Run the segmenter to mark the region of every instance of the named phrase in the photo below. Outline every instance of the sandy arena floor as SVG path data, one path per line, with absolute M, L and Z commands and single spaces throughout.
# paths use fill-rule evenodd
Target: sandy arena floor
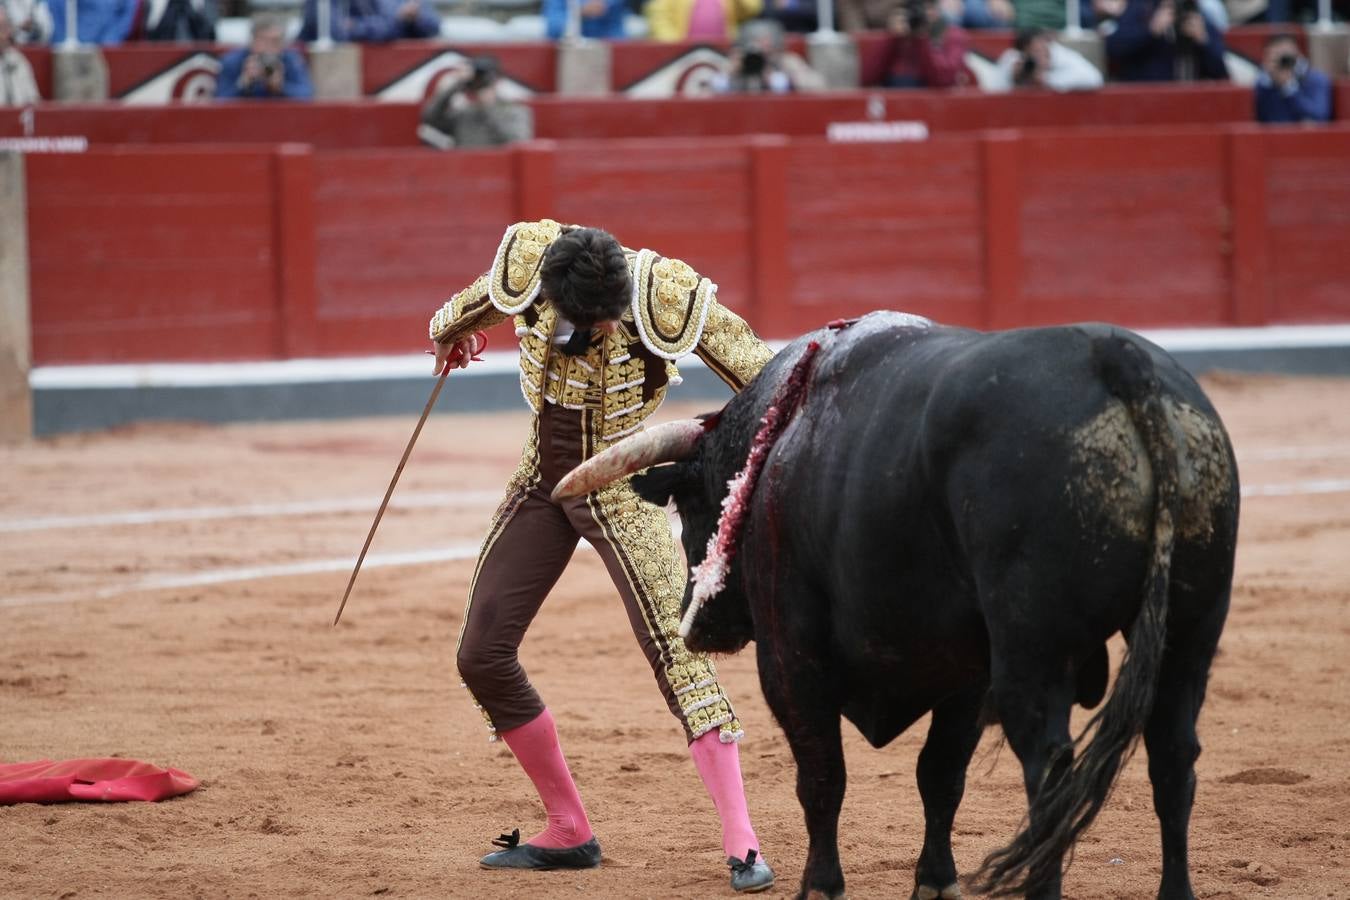
M 0 762 L 117 754 L 181 768 L 203 779 L 199 791 L 165 803 L 0 807 L 0 895 L 7 897 L 692 897 L 729 896 L 714 813 L 596 557 L 581 549 L 524 644 L 524 663 L 559 719 L 563 741 L 606 853 L 603 868 L 588 873 L 506 874 L 480 871 L 475 862 L 500 830 L 538 828 L 542 813 L 504 745 L 490 743 L 452 668 L 453 647 L 475 548 L 523 438 L 524 414 L 434 417 L 422 437 L 339 629 L 328 627 L 354 557 L 412 424 L 411 418 L 234 427 L 156 426 L 47 440 L 0 454 Z M 1223 376 L 1206 381 L 1239 447 L 1245 498 L 1236 593 L 1204 715 L 1191 872 L 1201 898 L 1350 898 L 1350 381 Z M 926 723 L 879 752 L 847 730 L 850 782 L 840 842 L 852 898 L 907 897 L 923 825 L 912 773 Z M 722 661 L 723 676 L 749 730 L 742 752 L 752 811 L 784 896 L 795 890 L 806 852 L 790 754 L 760 697 L 750 654 Z M 1071 898 L 1153 897 L 1161 868 L 1142 750 L 1079 849 L 1065 884 Z M 1024 808 L 1018 765 L 991 732 L 973 764 L 956 828 L 956 859 L 964 872 L 1012 835 Z

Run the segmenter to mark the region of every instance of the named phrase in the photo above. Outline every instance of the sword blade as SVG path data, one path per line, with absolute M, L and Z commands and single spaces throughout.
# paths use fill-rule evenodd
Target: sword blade
M 447 362 L 432 391 L 424 409 L 410 438 L 394 473 L 359 555 L 334 619 L 333 626 L 337 625 L 350 596 L 356 579 L 389 501 L 421 431 L 439 395 L 452 366 Z

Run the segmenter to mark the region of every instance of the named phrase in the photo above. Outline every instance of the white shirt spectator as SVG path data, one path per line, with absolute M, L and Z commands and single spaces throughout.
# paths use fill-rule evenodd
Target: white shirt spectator
M 1047 39 L 1048 64 L 1041 62 L 1036 83 L 1029 85 L 1018 83 L 1018 72 L 1026 54 L 1014 48 L 1009 48 L 999 58 L 996 64 L 998 76 L 985 86 L 989 91 L 1010 91 L 1016 86 L 1037 86 L 1060 92 L 1097 89 L 1103 86 L 1104 80 L 1100 71 L 1083 55 L 1051 39 Z
M 12 25 L 14 41 L 18 44 L 45 44 L 50 42 L 53 29 L 52 16 L 45 0 L 0 0 L 0 4 Z

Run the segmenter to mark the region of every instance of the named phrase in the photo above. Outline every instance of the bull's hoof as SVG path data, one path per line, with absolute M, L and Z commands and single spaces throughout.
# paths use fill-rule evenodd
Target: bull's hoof
M 940 889 L 930 885 L 917 885 L 912 894 L 910 900 L 958 900 L 962 896 L 959 884 L 955 882 Z

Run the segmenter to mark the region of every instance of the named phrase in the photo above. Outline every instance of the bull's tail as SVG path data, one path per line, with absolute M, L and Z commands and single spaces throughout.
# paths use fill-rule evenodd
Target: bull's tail
M 1180 501 L 1177 446 L 1161 404 L 1158 381 L 1151 362 L 1141 347 L 1119 336 L 1093 339 L 1093 351 L 1098 370 L 1108 390 L 1125 404 L 1147 450 L 1155 487 L 1155 509 L 1152 542 L 1140 610 L 1129 632 L 1128 650 L 1109 698 L 1074 743 L 1082 749 L 1070 763 L 1067 749 L 1046 766 L 1047 777 L 1034 800 L 1028 819 L 1010 846 L 989 854 L 975 876 L 975 888 L 999 896 L 1036 893 L 1058 874 L 1061 861 L 1104 804 L 1151 711 L 1166 638 L 1170 568 Z

